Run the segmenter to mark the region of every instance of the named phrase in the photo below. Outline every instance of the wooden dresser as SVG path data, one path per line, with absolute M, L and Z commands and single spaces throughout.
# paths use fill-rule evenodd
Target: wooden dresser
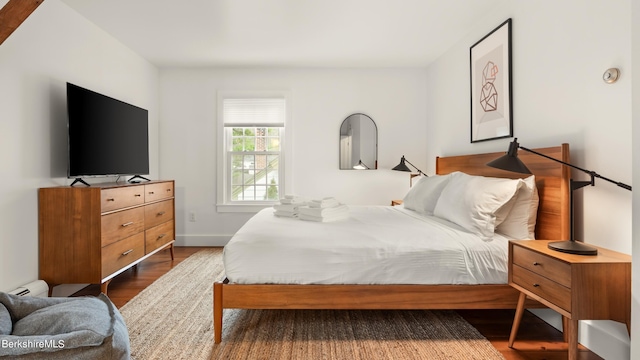
M 101 284 L 101 291 L 106 294 L 109 282 L 117 275 L 162 249 L 169 248 L 173 261 L 173 244 L 175 240 L 175 220 L 174 181 L 153 181 L 140 184 L 124 184 L 118 183 L 98 184 L 87 187 L 72 187 L 68 186 L 44 188 L 39 188 L 39 277 L 48 283 L 51 291 L 55 285 L 80 283 Z
M 569 254 L 552 250 L 547 247 L 550 241 L 540 240 L 512 240 L 509 244 L 509 284 L 521 292 L 509 341 L 509 347 L 513 346 L 524 308 L 525 297 L 532 298 L 562 314 L 565 337 L 569 343 L 568 348 L 569 359 L 577 359 L 578 320 L 612 320 L 625 323 L 630 330 L 631 284 L 631 256 L 606 249 L 598 247 L 598 255 L 590 256 Z

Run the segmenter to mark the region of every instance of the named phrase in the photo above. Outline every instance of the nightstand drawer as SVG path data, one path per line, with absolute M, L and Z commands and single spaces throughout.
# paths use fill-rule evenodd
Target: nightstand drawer
M 560 284 L 568 288 L 571 288 L 571 268 L 570 264 L 563 262 L 559 260 L 519 246 L 513 246 L 513 264 L 518 265 L 530 271 Z
M 571 312 L 571 290 L 567 287 L 563 286 L 556 282 L 550 280 L 545 277 L 519 266 L 515 265 L 512 268 L 512 280 L 514 284 L 518 285 L 536 295 L 569 312 Z

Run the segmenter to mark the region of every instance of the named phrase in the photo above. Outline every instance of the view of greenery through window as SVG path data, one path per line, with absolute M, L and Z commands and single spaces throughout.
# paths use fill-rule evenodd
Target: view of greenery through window
M 274 127 L 232 127 L 231 132 L 230 153 L 232 165 L 231 184 L 231 200 L 236 201 L 275 201 L 279 199 L 279 181 L 278 177 L 280 154 L 280 128 Z

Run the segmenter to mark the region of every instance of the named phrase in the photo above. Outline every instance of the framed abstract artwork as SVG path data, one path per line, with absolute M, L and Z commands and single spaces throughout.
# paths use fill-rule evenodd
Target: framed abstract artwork
M 471 131 L 471 143 L 509 137 L 513 137 L 512 99 L 511 24 L 512 20 L 508 19 L 503 23 L 473 45 L 470 49 Z

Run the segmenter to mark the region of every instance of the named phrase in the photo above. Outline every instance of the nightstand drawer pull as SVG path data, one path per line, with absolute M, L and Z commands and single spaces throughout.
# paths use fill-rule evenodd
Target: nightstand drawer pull
M 141 197 L 141 194 L 134 194 L 134 197 Z
M 122 256 L 125 256 L 129 254 L 135 250 L 132 249 L 130 249 L 122 253 Z
M 160 211 L 162 212 L 158 212 L 157 215 L 160 216 L 164 215 L 165 213 L 165 211 Z
M 165 234 L 161 234 L 157 237 L 156 241 L 160 240 L 161 239 L 167 235 Z
M 533 265 L 536 266 L 541 265 L 537 262 L 533 262 Z
M 133 222 L 129 222 L 125 223 L 121 225 L 122 227 L 126 227 L 131 225 L 135 223 Z
M 106 201 L 111 202 L 116 200 L 113 198 L 107 198 Z
M 535 287 L 539 287 L 540 285 L 536 283 L 534 283 L 533 286 Z

